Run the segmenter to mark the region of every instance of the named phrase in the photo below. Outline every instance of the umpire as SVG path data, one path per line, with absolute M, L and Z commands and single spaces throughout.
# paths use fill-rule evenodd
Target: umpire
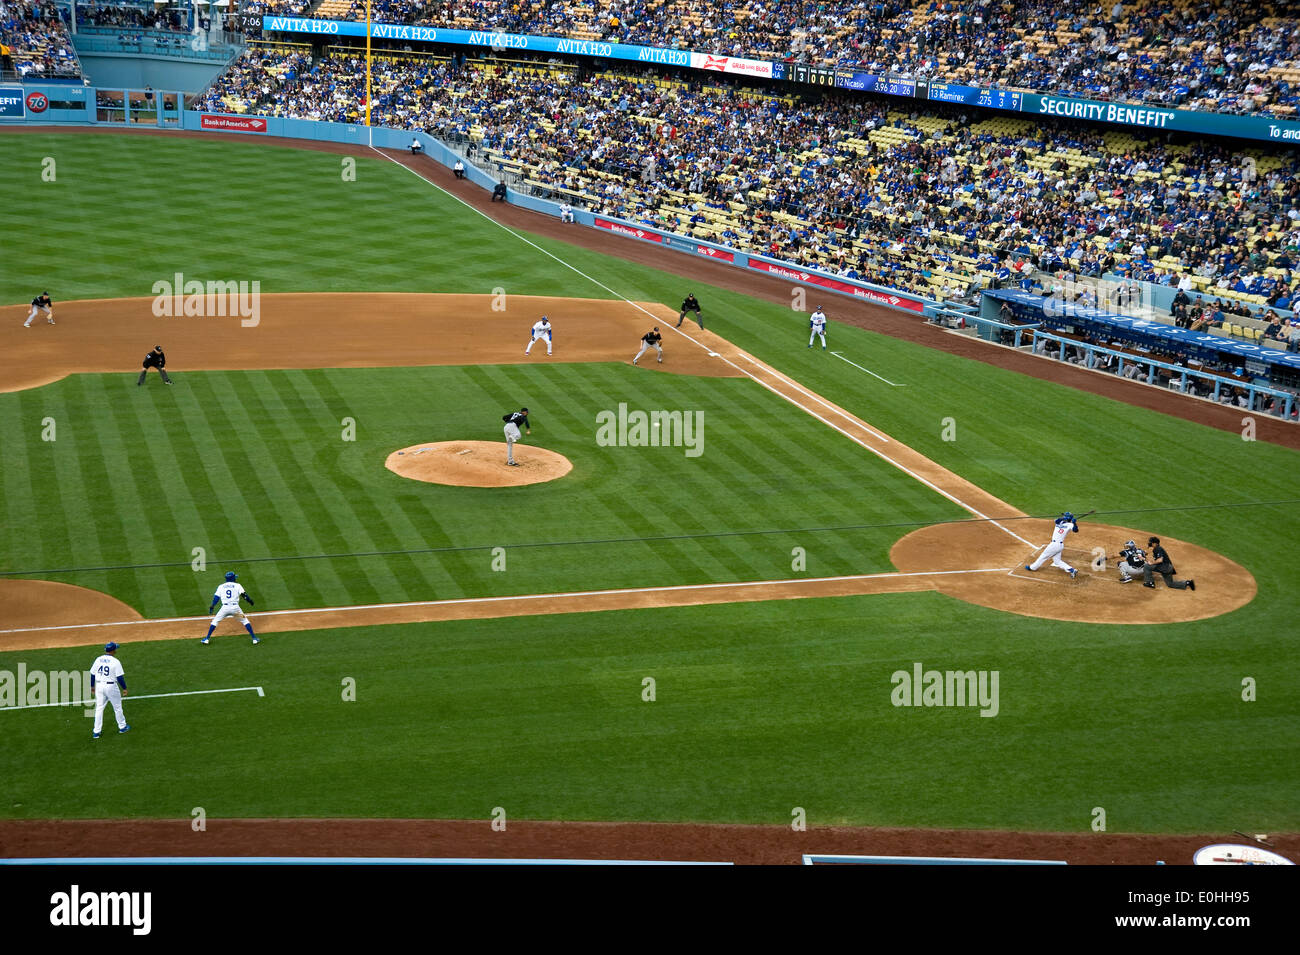
M 1167 587 L 1180 590 L 1185 589 L 1195 591 L 1195 582 L 1191 579 L 1180 581 L 1174 579 L 1176 570 L 1158 537 L 1150 537 L 1148 543 L 1151 548 L 1151 559 L 1143 566 L 1144 587 L 1154 588 L 1153 576 L 1158 573 L 1162 576 Z
M 136 386 L 144 385 L 149 368 L 156 368 L 167 385 L 174 384 L 165 370 L 165 355 L 160 345 L 156 345 L 153 350 L 147 353 L 143 360 L 141 372 Z
M 688 313 L 694 312 L 697 321 L 701 329 L 704 328 L 702 316 L 699 303 L 692 292 L 683 301 L 676 327 L 681 327 L 683 321 Z

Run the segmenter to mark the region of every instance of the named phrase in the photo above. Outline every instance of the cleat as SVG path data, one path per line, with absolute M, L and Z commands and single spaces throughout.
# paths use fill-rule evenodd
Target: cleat
M 252 645 L 256 645 L 260 643 L 260 639 L 256 637 L 252 637 Z
M 1187 589 L 1193 591 L 1196 589 L 1194 580 L 1189 579 L 1187 582 Z
M 1077 569 L 1071 568 L 1068 572 L 1071 578 L 1073 579 L 1077 578 L 1078 573 Z
M 132 728 L 128 723 L 127 725 L 119 729 L 119 733 L 122 734 L 127 732 Z
M 209 644 L 210 642 L 210 638 L 208 637 L 203 637 L 200 642 L 205 645 Z
M 1155 589 L 1153 588 L 1155 587 L 1154 583 L 1146 583 L 1144 582 L 1143 586 L 1147 588 Z
M 1028 571 L 1032 571 L 1032 567 L 1029 565 L 1024 565 L 1024 569 Z
M 1123 576 L 1119 579 L 1121 583 L 1133 582 L 1134 578 L 1130 576 Z
M 92 739 L 98 739 L 101 737 L 101 733 L 93 733 L 92 735 Z

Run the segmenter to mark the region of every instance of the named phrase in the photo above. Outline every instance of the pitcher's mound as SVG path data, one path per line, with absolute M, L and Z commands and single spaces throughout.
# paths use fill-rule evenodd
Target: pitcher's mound
M 514 458 L 518 466 L 507 466 L 507 445 L 503 442 L 471 441 L 448 441 L 416 445 L 393 452 L 386 459 L 385 466 L 399 476 L 430 483 L 459 486 L 486 487 L 520 486 L 550 481 L 562 477 L 572 469 L 572 464 L 566 457 L 553 451 L 521 443 L 515 443 Z

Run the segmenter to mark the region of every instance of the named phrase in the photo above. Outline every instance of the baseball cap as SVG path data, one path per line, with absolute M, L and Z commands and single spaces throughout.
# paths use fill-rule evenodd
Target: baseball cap
M 113 652 L 117 650 L 119 645 L 115 642 L 110 642 L 105 645 L 104 650 L 109 653 Z

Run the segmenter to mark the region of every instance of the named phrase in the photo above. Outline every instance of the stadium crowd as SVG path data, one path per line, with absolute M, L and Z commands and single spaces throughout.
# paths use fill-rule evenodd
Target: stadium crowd
M 834 94 L 806 100 L 651 76 L 599 74 L 578 82 L 572 70 L 546 66 L 512 67 L 388 56 L 375 63 L 374 122 L 473 142 L 480 160 L 519 177 L 538 191 L 601 212 L 932 297 L 958 297 L 971 287 L 1022 284 L 1035 268 L 1084 276 L 1115 274 L 1250 303 L 1252 317 L 1263 318 L 1268 307 L 1288 309 L 1299 291 L 1294 262 L 1300 254 L 1300 164 L 1294 152 L 1248 155 L 1214 142 L 1175 144 L 1061 122 L 1037 124 L 1003 117 L 973 121 L 953 107 L 906 115 L 888 112 L 893 103 Z M 364 60 L 338 54 L 313 61 L 301 53 L 248 53 L 207 94 L 205 107 L 355 123 L 364 88 Z
M 79 3 L 76 9 L 78 26 L 117 28 L 149 29 L 161 31 L 189 31 L 189 15 L 179 10 L 159 8 L 151 4 L 147 7 L 129 4 L 111 4 Z
M 48 0 L 0 0 L 0 45 L 8 50 L 8 59 L 12 61 L 14 70 L 22 77 L 66 77 L 79 75 L 80 71 L 77 58 L 64 22 L 56 5 Z
M 1098 0 L 971 0 L 961 3 L 941 0 L 725 0 L 448 0 L 372 0 L 371 15 L 376 22 L 413 23 L 538 35 L 560 35 L 653 46 L 682 48 L 704 53 L 815 63 L 949 81 L 1226 112 L 1292 116 L 1300 100 L 1300 12 L 1292 0 L 1137 0 L 1127 3 Z M 314 15 L 335 19 L 364 20 L 366 0 L 325 0 Z

